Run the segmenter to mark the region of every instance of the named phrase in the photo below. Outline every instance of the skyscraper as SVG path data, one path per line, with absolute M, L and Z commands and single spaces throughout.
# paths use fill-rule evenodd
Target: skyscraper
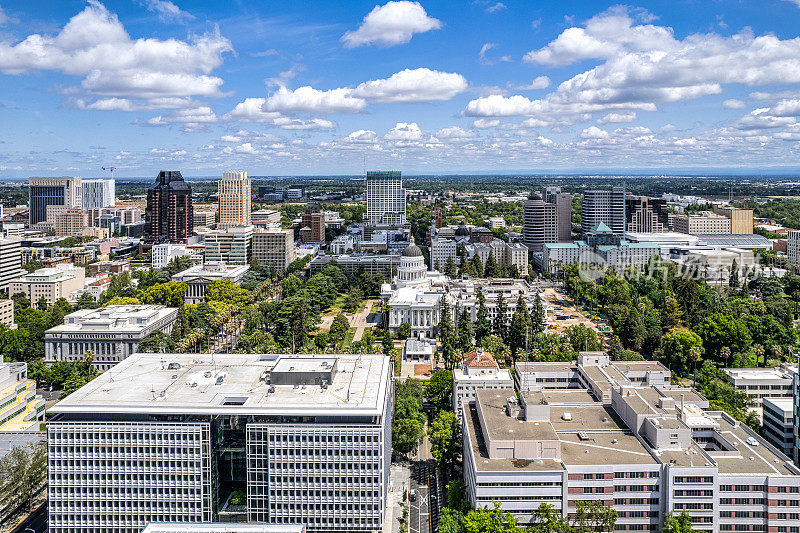
M 627 231 L 632 232 L 664 232 L 669 230 L 669 213 L 667 207 L 667 201 L 663 198 L 652 198 L 645 196 L 640 196 L 628 195 L 626 198 L 626 217 Z
M 145 241 L 151 244 L 157 242 L 182 242 L 193 234 L 193 213 L 191 188 L 184 180 L 179 171 L 161 171 L 153 184 L 148 190 L 147 197 L 145 233 Z
M 92 180 L 83 180 L 81 184 L 82 192 L 82 209 L 87 210 L 95 208 L 112 207 L 115 205 L 115 179 L 94 179 Z
M 55 215 L 64 210 L 74 207 L 82 207 L 82 189 L 80 177 L 29 177 L 29 224 L 32 226 L 39 223 L 48 222 L 48 214 L 52 215 L 49 223 Z
M 219 210 L 219 228 L 223 229 L 234 226 L 246 226 L 251 224 L 251 181 L 245 171 L 224 171 L 222 179 L 218 184 Z
M 625 231 L 625 190 L 622 185 L 608 190 L 588 190 L 584 192 L 581 211 L 581 229 L 584 235 L 599 223 L 605 223 L 617 235 L 623 235 Z
M 534 193 L 525 203 L 523 214 L 523 243 L 532 251 L 541 251 L 545 243 L 567 242 L 571 241 L 571 195 L 561 193 L 560 187 L 546 187 L 543 196 Z
M 367 206 L 365 220 L 370 225 L 380 224 L 401 225 L 406 223 L 406 197 L 400 171 L 369 171 L 366 177 L 366 200 Z
M 301 216 L 301 226 L 299 231 L 299 235 L 302 243 L 307 244 L 317 243 L 321 244 L 325 244 L 325 224 L 324 213 L 318 204 L 308 204 Z

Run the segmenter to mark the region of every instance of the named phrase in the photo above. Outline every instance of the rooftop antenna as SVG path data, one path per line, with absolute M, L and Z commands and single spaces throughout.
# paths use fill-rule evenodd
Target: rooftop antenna
M 111 179 L 113 179 L 113 175 L 114 169 L 115 171 L 117 167 L 110 166 L 108 167 L 102 167 L 102 170 L 106 171 L 106 170 L 110 172 L 111 176 Z

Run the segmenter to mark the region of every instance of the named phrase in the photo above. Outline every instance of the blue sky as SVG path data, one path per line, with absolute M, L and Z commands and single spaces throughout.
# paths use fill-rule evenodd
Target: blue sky
M 597 2 L 491 1 L 336 1 L 257 1 L 203 2 L 152 0 L 106 1 L 39 0 L 35 2 L 0 1 L 0 176 L 59 175 L 102 176 L 101 166 L 116 166 L 118 176 L 150 176 L 162 168 L 179 169 L 189 176 L 215 176 L 225 169 L 244 169 L 255 175 L 358 173 L 364 168 L 394 168 L 409 172 L 491 172 L 634 169 L 668 172 L 684 169 L 736 169 L 772 172 L 800 169 L 800 0 L 643 2 L 630 5 Z

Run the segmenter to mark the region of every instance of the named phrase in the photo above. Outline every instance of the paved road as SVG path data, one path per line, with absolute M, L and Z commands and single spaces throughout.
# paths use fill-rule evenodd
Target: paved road
M 365 300 L 365 307 L 360 311 L 352 316 L 350 323 L 351 327 L 355 327 L 356 331 L 353 338 L 353 342 L 358 341 L 362 338 L 365 327 L 373 327 L 375 318 L 373 316 L 373 321 L 370 321 L 370 311 L 375 300 Z M 379 313 L 375 314 L 379 316 Z
M 47 507 L 45 504 L 42 509 L 26 522 L 13 531 L 13 533 L 47 533 L 48 528 L 47 525 Z

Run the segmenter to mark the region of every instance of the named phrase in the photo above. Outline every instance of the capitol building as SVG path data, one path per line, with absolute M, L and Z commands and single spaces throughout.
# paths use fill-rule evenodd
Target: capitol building
M 382 298 L 387 302 L 389 310 L 389 328 L 395 331 L 404 323 L 409 323 L 411 330 L 410 339 L 436 339 L 439 319 L 439 309 L 441 298 L 445 296 L 448 278 L 437 271 L 429 271 L 426 266 L 422 251 L 414 244 L 413 237 L 411 243 L 402 253 L 397 274 L 391 283 L 384 283 L 381 290 Z

